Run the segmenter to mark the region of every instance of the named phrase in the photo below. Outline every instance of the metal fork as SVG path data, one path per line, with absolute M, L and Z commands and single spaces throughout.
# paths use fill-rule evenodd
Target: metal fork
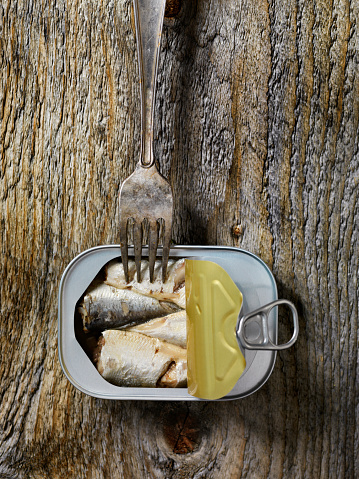
M 139 65 L 141 104 L 141 151 L 140 160 L 134 172 L 122 185 L 119 196 L 121 254 L 126 280 L 128 282 L 128 219 L 133 219 L 133 233 L 134 251 L 137 275 L 137 280 L 141 282 L 142 224 L 144 220 L 148 220 L 148 242 L 150 279 L 153 283 L 154 267 L 159 236 L 159 219 L 163 219 L 162 281 L 165 282 L 171 237 L 173 203 L 172 192 L 170 184 L 159 172 L 154 162 L 153 147 L 153 127 L 155 94 L 158 60 L 166 0 L 133 0 L 135 17 L 137 46 Z

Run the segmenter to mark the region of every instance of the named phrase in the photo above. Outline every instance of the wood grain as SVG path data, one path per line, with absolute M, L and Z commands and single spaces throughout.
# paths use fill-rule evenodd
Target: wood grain
M 57 297 L 60 278 L 68 262 L 87 247 L 118 242 L 118 191 L 122 181 L 133 171 L 139 154 L 139 94 L 135 44 L 130 0 L 74 1 L 51 0 L 44 2 L 3 0 L 0 6 L 0 236 L 1 253 L 0 477 L 13 479 L 76 478 L 354 478 L 359 476 L 358 286 L 359 258 L 358 190 L 359 186 L 359 0 L 260 0 L 254 3 L 248 0 L 182 0 L 175 16 L 165 19 L 156 102 L 155 151 L 162 172 L 170 178 L 175 196 L 174 241 L 180 244 L 218 244 L 239 246 L 258 254 L 274 271 L 280 295 L 294 301 L 300 313 L 300 336 L 295 347 L 279 354 L 270 380 L 257 392 L 244 400 L 222 403 L 115 402 L 90 398 L 75 390 L 63 375 L 57 356 Z M 289 334 L 284 323 L 281 336 Z

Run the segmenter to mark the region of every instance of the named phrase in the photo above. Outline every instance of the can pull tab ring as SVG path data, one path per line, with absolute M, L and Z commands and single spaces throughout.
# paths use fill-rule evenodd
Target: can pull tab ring
M 293 303 L 285 299 L 281 299 L 270 303 L 258 309 L 251 312 L 239 319 L 237 327 L 236 335 L 239 342 L 242 347 L 249 350 L 269 350 L 278 351 L 288 349 L 296 342 L 299 331 L 298 313 Z M 279 345 L 274 343 L 270 337 L 268 323 L 271 310 L 280 305 L 286 305 L 290 308 L 291 312 L 294 329 L 292 337 L 287 343 Z M 256 316 L 261 318 L 261 337 L 259 342 L 253 342 L 248 340 L 245 333 L 245 326 L 248 321 Z

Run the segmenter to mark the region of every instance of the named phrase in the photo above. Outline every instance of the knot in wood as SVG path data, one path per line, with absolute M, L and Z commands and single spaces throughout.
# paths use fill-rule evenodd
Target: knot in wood
M 233 226 L 233 235 L 237 237 L 241 236 L 243 233 L 243 229 L 242 225 L 238 224 L 237 224 Z
M 179 12 L 181 7 L 181 0 L 167 0 L 166 2 L 165 13 L 165 17 L 172 17 L 176 16 Z
M 196 416 L 194 416 L 188 411 L 182 411 L 177 414 L 167 416 L 164 425 L 164 437 L 168 446 L 173 453 L 178 454 L 187 454 L 191 453 L 198 448 L 201 440 L 200 433 L 200 425 Z

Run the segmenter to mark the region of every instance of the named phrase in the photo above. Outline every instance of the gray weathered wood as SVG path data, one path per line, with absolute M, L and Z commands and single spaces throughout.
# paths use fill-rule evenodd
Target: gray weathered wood
M 139 155 L 139 91 L 131 0 L 75 1 L 51 0 L 43 2 L 2 0 L 0 7 L 0 228 L 1 248 L 0 478 L 230 478 L 354 478 L 359 476 L 358 286 L 359 258 L 358 190 L 359 186 L 359 0 L 269 0 L 182 0 L 179 15 L 165 20 L 157 93 L 155 151 L 162 171 L 171 179 L 175 197 L 174 241 L 183 244 L 219 244 L 240 246 L 257 254 L 274 270 L 281 296 L 294 300 L 300 312 L 300 337 L 295 348 L 279 354 L 273 374 L 262 390 L 239 402 L 182 404 L 104 401 L 87 397 L 73 388 L 62 374 L 57 353 L 57 294 L 61 273 L 72 258 L 89 247 L 118 241 L 118 193 L 120 184 L 133 170 Z

